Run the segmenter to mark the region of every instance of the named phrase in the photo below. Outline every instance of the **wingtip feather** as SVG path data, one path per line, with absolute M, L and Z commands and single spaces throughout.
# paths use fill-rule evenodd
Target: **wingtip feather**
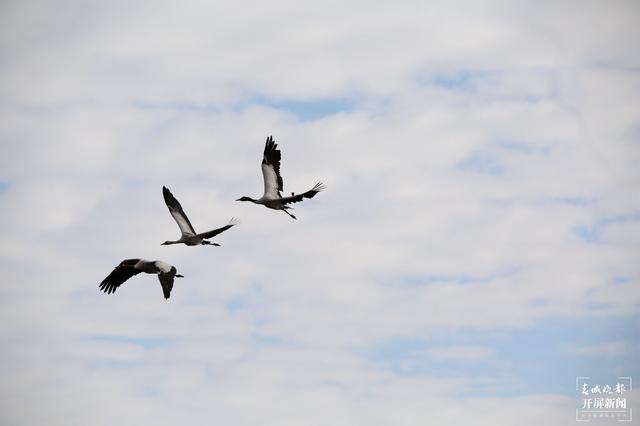
M 313 191 L 320 192 L 326 189 L 326 185 L 321 182 L 318 182 L 312 189 Z

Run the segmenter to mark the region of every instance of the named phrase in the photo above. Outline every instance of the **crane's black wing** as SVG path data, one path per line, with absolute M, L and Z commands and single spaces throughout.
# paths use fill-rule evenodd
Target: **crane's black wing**
M 280 198 L 280 193 L 283 189 L 283 180 L 280 174 L 281 151 L 277 149 L 277 145 L 271 136 L 269 136 L 266 141 L 261 167 L 262 169 L 264 185 L 264 195 L 272 199 Z
M 174 280 L 176 272 L 176 268 L 172 267 L 170 272 L 166 273 L 162 273 L 158 275 L 158 277 L 162 287 L 165 299 L 169 299 L 171 291 L 173 287 Z
M 230 220 L 228 224 L 222 227 L 206 232 L 199 234 L 197 235 L 202 238 L 207 239 L 211 238 L 229 229 L 234 226 L 238 223 L 237 219 L 235 217 Z
M 163 186 L 163 196 L 166 204 L 172 216 L 178 225 L 183 235 L 185 234 L 190 235 L 196 235 L 195 231 L 187 216 L 183 210 L 182 207 L 178 201 L 169 190 L 167 187 Z
M 113 270 L 101 283 L 99 287 L 101 290 L 108 294 L 113 293 L 122 284 L 130 278 L 140 273 L 141 271 L 134 268 L 139 259 L 129 259 L 124 261 Z
M 320 192 L 327 188 L 321 183 L 317 183 L 313 188 L 303 193 L 287 197 L 283 197 L 280 201 L 284 204 L 295 203 L 303 201 L 303 199 L 308 198 L 308 199 L 312 198 L 319 192 Z

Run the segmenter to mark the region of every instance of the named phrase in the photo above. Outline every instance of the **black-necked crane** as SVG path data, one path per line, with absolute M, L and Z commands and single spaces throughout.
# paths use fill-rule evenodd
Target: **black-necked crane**
M 178 244 L 182 243 L 189 246 L 200 245 L 206 245 L 219 246 L 219 244 L 208 241 L 207 240 L 229 229 L 238 223 L 237 218 L 232 218 L 227 225 L 210 231 L 197 234 L 183 210 L 179 202 L 167 188 L 163 185 L 163 194 L 165 202 L 172 216 L 178 225 L 182 234 L 179 240 L 171 241 L 165 241 L 162 245 Z
M 254 199 L 245 195 L 235 201 L 249 201 L 258 204 L 263 205 L 268 208 L 283 211 L 295 220 L 297 218 L 287 210 L 292 208 L 287 204 L 300 202 L 307 198 L 312 198 L 319 192 L 326 188 L 322 183 L 318 183 L 311 189 L 303 193 L 297 195 L 293 193 L 287 197 L 282 197 L 281 192 L 283 189 L 283 180 L 280 174 L 280 167 L 281 153 L 271 135 L 266 140 L 262 163 L 261 165 L 264 184 L 264 193 L 262 197 L 258 199 Z
M 101 283 L 98 288 L 108 294 L 114 293 L 118 287 L 130 278 L 142 272 L 153 274 L 157 274 L 162 287 L 165 299 L 169 299 L 175 277 L 184 277 L 178 274 L 175 267 L 159 260 L 151 261 L 140 259 L 126 259 L 119 264 Z

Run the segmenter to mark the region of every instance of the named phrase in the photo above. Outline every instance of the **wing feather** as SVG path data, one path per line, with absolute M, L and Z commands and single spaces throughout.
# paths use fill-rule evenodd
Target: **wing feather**
M 176 271 L 176 267 L 172 267 L 170 272 L 166 273 L 162 273 L 158 275 L 158 277 L 162 287 L 165 299 L 169 299 L 171 291 L 173 287 L 174 280 Z
M 195 231 L 193 227 L 178 201 L 169 190 L 169 189 L 163 186 L 163 196 L 166 204 L 172 216 L 178 225 L 183 235 L 196 235 Z
M 322 191 L 326 189 L 325 185 L 321 183 L 317 183 L 313 188 L 303 193 L 287 197 L 283 197 L 281 200 L 282 204 L 296 203 L 303 201 L 303 199 L 307 198 L 309 199 L 314 197 L 317 193 Z
M 228 223 L 228 224 L 222 227 L 206 232 L 199 234 L 197 235 L 202 238 L 207 239 L 211 238 L 229 229 L 234 226 L 239 222 L 237 220 L 234 216 Z
M 281 151 L 277 149 L 277 145 L 274 141 L 272 136 L 269 136 L 266 141 L 262 163 L 262 169 L 264 184 L 264 196 L 274 199 L 282 197 L 280 193 L 283 189 L 283 180 L 280 174 Z
M 130 278 L 140 273 L 141 271 L 134 268 L 134 265 L 128 264 L 124 264 L 124 261 L 114 269 L 101 283 L 99 287 L 101 290 L 108 294 L 114 293 L 116 289 Z

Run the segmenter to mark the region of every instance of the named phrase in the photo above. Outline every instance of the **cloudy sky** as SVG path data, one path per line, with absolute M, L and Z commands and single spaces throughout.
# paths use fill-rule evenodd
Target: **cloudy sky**
M 605 384 L 625 375 L 640 379 L 640 197 L 640 57 L 638 50 L 640 7 L 636 1 L 472 1 L 320 2 L 280 1 L 100 2 L 4 1 L 0 6 L 0 376 L 0 421 L 10 425 L 214 424 L 237 425 L 568 425 L 575 421 L 577 375 Z M 243 195 L 261 196 L 260 155 L 269 134 L 281 145 L 285 192 L 301 192 L 321 180 L 327 191 L 296 206 L 297 222 L 280 212 L 233 201 Z M 122 259 L 135 257 L 166 260 L 186 277 L 176 282 L 170 301 L 165 301 L 156 277 L 137 275 L 110 296 L 98 291 L 98 284 Z M 159 246 L 179 233 L 162 200 L 161 186 L 167 185 L 181 202 L 197 230 L 215 229 L 236 215 L 242 223 L 216 239 L 223 247 Z M 631 394 L 630 405 L 640 407 L 639 396 Z

